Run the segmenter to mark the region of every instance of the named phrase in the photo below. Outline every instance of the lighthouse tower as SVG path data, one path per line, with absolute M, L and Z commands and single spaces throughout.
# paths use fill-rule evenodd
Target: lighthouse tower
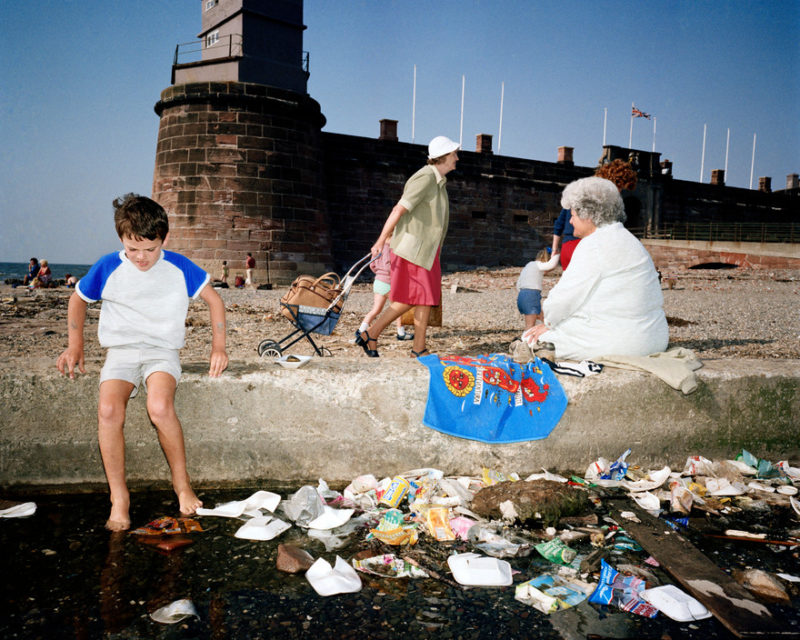
M 203 26 L 197 41 L 177 45 L 172 70 L 172 84 L 162 92 L 154 109 L 160 118 L 152 195 L 170 214 L 170 248 L 185 254 L 213 274 L 220 273 L 222 260 L 227 260 L 232 276 L 243 270 L 248 251 L 256 260 L 255 282 L 286 283 L 300 273 L 322 273 L 332 269 L 331 243 L 326 214 L 319 136 L 325 121 L 318 103 L 307 95 L 308 55 L 302 51 L 303 0 L 199 0 Z

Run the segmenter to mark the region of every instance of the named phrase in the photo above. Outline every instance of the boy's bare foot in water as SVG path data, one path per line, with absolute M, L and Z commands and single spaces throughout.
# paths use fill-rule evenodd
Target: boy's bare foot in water
M 195 514 L 196 510 L 201 507 L 203 503 L 196 495 L 190 487 L 177 493 L 179 502 L 180 514 L 187 516 Z
M 129 529 L 131 523 L 129 513 L 130 500 L 128 499 L 118 499 L 112 500 L 112 506 L 109 518 L 105 524 L 105 528 L 111 531 L 123 531 Z

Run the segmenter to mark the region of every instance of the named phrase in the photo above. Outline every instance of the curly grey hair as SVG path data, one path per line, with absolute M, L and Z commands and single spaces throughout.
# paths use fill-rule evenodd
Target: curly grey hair
M 561 206 L 566 209 L 574 210 L 577 216 L 582 219 L 590 219 L 598 228 L 616 222 L 624 222 L 626 217 L 623 202 L 618 189 L 614 183 L 603 178 L 595 177 L 587 177 L 573 182 L 567 185 L 563 192 L 561 200 Z

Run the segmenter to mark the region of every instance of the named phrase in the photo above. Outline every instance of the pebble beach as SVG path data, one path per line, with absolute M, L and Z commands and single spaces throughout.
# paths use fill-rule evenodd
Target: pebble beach
M 771 359 L 800 359 L 800 270 L 688 270 L 663 283 L 664 307 L 670 329 L 670 346 L 692 349 L 700 359 L 738 358 Z M 443 276 L 443 327 L 429 327 L 428 347 L 431 351 L 470 355 L 508 352 L 509 344 L 522 333 L 524 323 L 516 308 L 515 282 L 520 268 L 501 268 L 449 273 Z M 70 289 L 62 288 L 31 291 L 0 284 L 0 355 L 7 366 L 17 369 L 43 371 L 52 366 L 67 343 L 66 316 Z M 218 289 L 227 309 L 229 358 L 234 361 L 258 362 L 257 346 L 264 339 L 279 341 L 293 330 L 291 324 L 279 314 L 279 300 L 289 287 L 276 285 L 272 290 Z M 371 282 L 354 284 L 333 335 L 314 337 L 336 357 L 359 358 L 367 357 L 352 342 L 355 330 L 372 304 Z M 192 302 L 187 320 L 186 345 L 181 354 L 182 361 L 198 362 L 208 358 L 211 331 L 204 303 Z M 98 372 L 104 357 L 95 335 L 100 305 L 90 306 L 85 330 L 87 370 Z M 393 329 L 386 329 L 377 347 L 382 358 L 408 358 L 412 342 L 395 340 Z M 289 348 L 290 353 L 312 354 L 311 345 L 304 339 Z M 558 271 L 545 276 L 543 295 L 558 281 Z

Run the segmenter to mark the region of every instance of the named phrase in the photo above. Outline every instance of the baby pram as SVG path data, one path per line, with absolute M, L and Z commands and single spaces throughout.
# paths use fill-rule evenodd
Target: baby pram
M 370 253 L 356 262 L 339 282 L 337 275 L 332 273 L 320 278 L 328 291 L 335 291 L 335 296 L 323 306 L 314 306 L 310 304 L 292 304 L 285 301 L 286 295 L 280 302 L 282 315 L 295 327 L 293 331 L 278 341 L 266 339 L 259 343 L 258 352 L 261 357 L 270 358 L 279 358 L 290 347 L 304 338 L 308 340 L 318 356 L 332 356 L 329 349 L 318 346 L 310 334 L 330 335 L 336 327 L 344 304 L 355 281 L 372 261 Z M 307 276 L 302 276 L 293 283 L 294 288 L 302 278 L 313 280 Z M 322 301 L 321 296 L 317 300 Z

